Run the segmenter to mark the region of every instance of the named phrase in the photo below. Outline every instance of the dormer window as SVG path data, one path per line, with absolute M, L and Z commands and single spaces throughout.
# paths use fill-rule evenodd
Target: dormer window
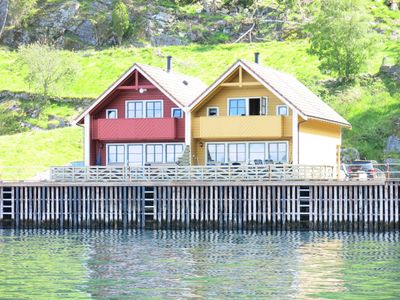
M 178 108 L 172 108 L 171 111 L 171 117 L 174 118 L 181 118 L 183 117 L 183 113 L 182 109 Z
M 118 110 L 116 109 L 107 109 L 106 112 L 106 119 L 117 119 L 118 117 Z
M 278 105 L 276 108 L 276 115 L 281 116 L 287 116 L 288 114 L 288 109 L 287 105 Z

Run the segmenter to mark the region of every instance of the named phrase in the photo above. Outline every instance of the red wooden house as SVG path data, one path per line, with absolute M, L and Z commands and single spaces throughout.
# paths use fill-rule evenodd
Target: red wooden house
M 185 140 L 191 140 L 184 135 L 190 135 L 188 111 L 187 107 L 206 87 L 201 81 L 195 78 L 175 73 L 171 69 L 171 60 L 168 56 L 167 70 L 141 64 L 135 64 L 111 86 L 86 110 L 77 119 L 77 124 L 84 125 L 84 155 L 85 165 L 135 165 L 175 163 L 182 154 L 185 147 Z

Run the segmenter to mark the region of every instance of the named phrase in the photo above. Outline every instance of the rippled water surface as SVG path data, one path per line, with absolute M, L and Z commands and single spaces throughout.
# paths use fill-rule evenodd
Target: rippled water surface
M 60 232 L 52 231 L 14 231 L 2 230 L 0 234 L 0 298 L 5 299 L 153 299 L 220 298 L 327 299 L 400 299 L 400 233 L 336 233 L 302 232 L 260 233 L 150 231 L 133 231 L 129 232 L 115 231 Z

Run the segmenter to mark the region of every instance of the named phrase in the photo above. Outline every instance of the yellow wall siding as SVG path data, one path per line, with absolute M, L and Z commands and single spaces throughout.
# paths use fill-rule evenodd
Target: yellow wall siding
M 319 135 L 327 136 L 335 138 L 340 138 L 341 136 L 341 126 L 331 123 L 316 120 L 310 119 L 305 122 L 301 123 L 300 126 L 299 131 L 301 132 L 314 134 Z

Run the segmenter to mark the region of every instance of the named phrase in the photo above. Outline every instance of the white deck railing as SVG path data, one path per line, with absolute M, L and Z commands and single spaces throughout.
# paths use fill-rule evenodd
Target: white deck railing
M 331 166 L 293 165 L 240 165 L 236 166 L 232 165 L 222 166 L 148 166 L 142 167 L 102 166 L 80 167 L 51 167 L 50 180 L 54 181 L 73 182 L 124 182 L 147 181 L 245 181 L 312 180 L 331 180 L 336 178 L 335 167 Z

